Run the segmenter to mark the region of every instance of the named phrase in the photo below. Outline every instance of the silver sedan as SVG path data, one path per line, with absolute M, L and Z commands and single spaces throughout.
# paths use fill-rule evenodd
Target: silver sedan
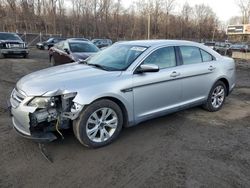
M 52 141 L 62 134 L 61 129 L 69 129 L 72 125 L 76 137 L 83 145 L 94 148 L 106 145 L 114 141 L 120 133 L 123 127 L 133 126 L 143 121 L 161 116 L 194 106 L 201 105 L 208 111 L 213 112 L 221 109 L 227 97 L 235 86 L 235 67 L 234 60 L 220 55 L 211 49 L 201 44 L 186 41 L 164 40 L 150 40 L 146 41 L 133 41 L 117 43 L 84 61 L 51 68 L 32 73 L 19 80 L 10 97 L 11 111 L 14 128 L 23 136 L 40 142 L 45 141 Z

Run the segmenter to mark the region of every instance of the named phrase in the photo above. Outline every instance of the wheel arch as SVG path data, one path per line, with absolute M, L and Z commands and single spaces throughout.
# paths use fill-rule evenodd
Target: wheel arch
M 215 83 L 219 81 L 221 81 L 225 84 L 227 92 L 226 94 L 228 97 L 229 93 L 229 82 L 225 77 L 221 77 L 223 78 L 218 79 Z
M 109 96 L 106 96 L 99 98 L 93 101 L 92 103 L 99 100 L 106 99 L 110 100 L 111 101 L 116 103 L 121 109 L 124 116 L 123 117 L 124 119 L 123 120 L 124 124 L 123 122 L 123 127 L 127 127 L 129 123 L 129 119 L 127 110 L 124 103 L 119 99 L 112 96 L 113 97 Z

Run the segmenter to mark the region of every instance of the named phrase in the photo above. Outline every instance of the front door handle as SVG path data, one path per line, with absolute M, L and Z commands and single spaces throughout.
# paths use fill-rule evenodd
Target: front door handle
M 180 73 L 179 73 L 175 71 L 171 73 L 170 76 L 175 78 L 176 77 L 180 76 Z
M 214 67 L 212 66 L 209 66 L 208 70 L 213 71 L 217 68 Z

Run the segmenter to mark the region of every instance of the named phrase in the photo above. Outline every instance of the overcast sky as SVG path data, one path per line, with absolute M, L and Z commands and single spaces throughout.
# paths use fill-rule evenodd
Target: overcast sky
M 192 6 L 196 4 L 200 4 L 203 3 L 210 6 L 217 15 L 219 19 L 220 20 L 225 22 L 229 20 L 231 17 L 235 16 L 239 16 L 240 14 L 239 8 L 238 8 L 236 3 L 234 2 L 237 0 L 176 0 L 176 10 L 174 11 L 179 11 L 184 3 L 187 2 Z M 127 7 L 134 1 L 132 0 L 122 0 L 123 4 Z

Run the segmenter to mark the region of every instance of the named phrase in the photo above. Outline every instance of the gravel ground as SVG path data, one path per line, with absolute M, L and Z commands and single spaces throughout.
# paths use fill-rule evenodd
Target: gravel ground
M 221 111 L 214 113 L 207 112 L 198 107 L 183 111 L 160 118 L 148 121 L 135 127 L 124 129 L 119 139 L 114 143 L 104 148 L 93 150 L 84 147 L 78 143 L 71 130 L 65 132 L 65 139 L 46 144 L 46 148 L 53 159 L 53 163 L 48 162 L 41 154 L 36 143 L 18 136 L 11 127 L 11 122 L 7 112 L 5 102 L 16 81 L 26 74 L 49 66 L 47 51 L 32 50 L 29 59 L 9 58 L 0 60 L 0 187 L 76 187 L 180 187 L 216 187 L 220 188 L 241 187 L 250 187 L 250 63 L 237 61 L 237 87 L 226 101 L 225 105 Z

